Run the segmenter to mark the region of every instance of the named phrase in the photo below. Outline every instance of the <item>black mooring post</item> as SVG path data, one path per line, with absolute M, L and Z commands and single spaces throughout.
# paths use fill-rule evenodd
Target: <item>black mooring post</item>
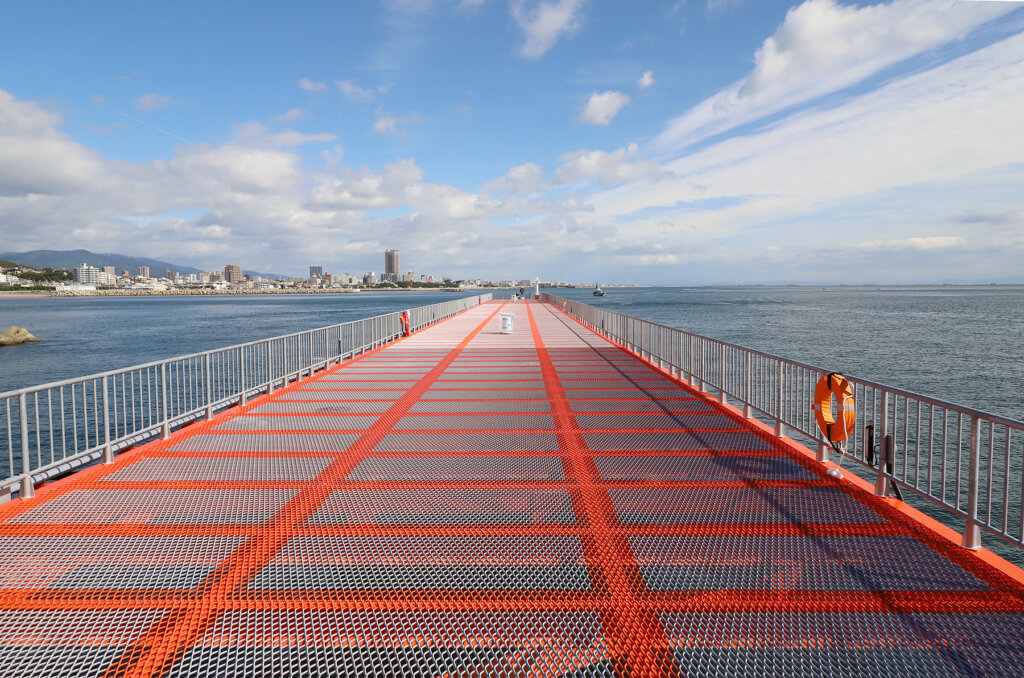
M 894 467 L 895 447 L 893 435 L 885 435 L 884 444 L 883 457 L 887 473 L 891 476 L 894 474 Z M 901 492 L 898 486 L 895 482 L 889 482 L 890 486 L 895 497 L 901 501 L 903 500 Z
M 874 422 L 870 420 L 865 428 L 865 437 L 864 456 L 868 464 L 872 466 L 875 464 L 874 443 Z

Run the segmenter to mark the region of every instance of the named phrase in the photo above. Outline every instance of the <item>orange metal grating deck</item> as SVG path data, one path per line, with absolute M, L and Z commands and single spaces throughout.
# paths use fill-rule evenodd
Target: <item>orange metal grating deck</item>
M 835 481 L 798 449 L 611 344 L 546 304 L 493 302 L 246 405 L 38 490 L 36 498 L 0 506 L 0 676 L 520 676 L 1024 676 L 1024 590 L 1011 569 L 961 550 L 890 501 L 883 502 L 859 485 Z M 516 313 L 514 334 L 497 334 L 499 310 Z

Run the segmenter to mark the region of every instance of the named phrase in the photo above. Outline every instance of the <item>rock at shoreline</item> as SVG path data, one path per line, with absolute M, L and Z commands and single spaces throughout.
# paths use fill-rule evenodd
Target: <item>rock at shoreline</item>
M 14 345 L 31 342 L 37 342 L 41 340 L 34 336 L 26 329 L 11 325 L 11 327 L 0 335 L 0 346 Z

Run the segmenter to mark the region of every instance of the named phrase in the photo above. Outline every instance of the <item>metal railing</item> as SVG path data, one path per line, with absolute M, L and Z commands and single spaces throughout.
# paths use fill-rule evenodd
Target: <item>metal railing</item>
M 399 311 L 388 314 L 91 375 L 7 392 L 0 394 L 0 450 L 5 450 L 0 462 L 0 504 L 13 496 L 32 497 L 37 484 L 99 460 L 109 464 L 118 451 L 159 436 L 168 437 L 172 430 L 201 418 L 211 419 L 216 411 L 234 404 L 245 404 L 248 399 L 398 339 L 404 332 Z M 492 299 L 487 293 L 408 310 L 410 330 L 415 331 Z
M 979 549 L 983 530 L 1015 546 L 1024 548 L 1024 463 L 1024 423 L 845 374 L 854 387 L 857 417 L 844 459 L 858 463 L 863 475 L 875 481 L 875 493 L 883 497 L 903 489 L 942 509 L 935 517 L 961 531 L 963 547 Z M 747 418 L 756 417 L 773 425 L 776 437 L 791 433 L 817 449 L 818 461 L 827 461 L 829 449 L 817 427 L 811 407 L 818 378 L 831 371 L 544 293 L 542 298 L 594 330 L 698 388 L 714 393 L 723 404 L 733 400 Z

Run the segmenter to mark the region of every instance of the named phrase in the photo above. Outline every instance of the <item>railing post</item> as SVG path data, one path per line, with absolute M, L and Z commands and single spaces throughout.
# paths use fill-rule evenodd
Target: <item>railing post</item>
M 971 448 L 969 465 L 967 514 L 962 543 L 963 547 L 972 550 L 978 550 L 981 546 L 981 537 L 979 524 L 977 520 L 978 510 L 978 501 L 980 470 L 981 422 L 979 417 L 972 415 L 970 419 L 971 432 L 970 437 Z
M 239 352 L 240 391 L 240 398 L 239 403 L 242 407 L 247 404 L 246 370 L 245 363 L 244 347 L 240 347 Z
M 783 379 L 784 367 L 782 361 L 779 359 L 777 370 L 776 408 L 776 416 L 775 437 L 785 437 L 785 426 L 782 419 L 783 413 Z
M 308 342 L 308 350 L 309 372 L 309 377 L 313 376 L 315 363 L 314 358 L 314 348 L 313 333 L 311 330 L 308 334 L 309 341 Z
M 878 496 L 884 497 L 888 495 L 889 489 L 889 481 L 886 475 L 886 467 L 888 463 L 888 451 L 886 447 L 888 444 L 888 419 L 889 397 L 888 391 L 883 390 L 881 393 L 881 398 L 878 439 L 880 444 L 878 463 L 878 470 L 876 478 L 875 493 Z
M 720 349 L 720 373 L 719 396 L 719 400 L 722 404 L 727 402 L 726 393 L 726 347 L 723 342 Z
M 745 351 L 744 366 L 744 400 L 743 417 L 750 418 L 752 414 L 751 395 L 751 354 Z
M 166 439 L 170 437 L 169 407 L 168 403 L 166 367 L 166 362 L 161 363 L 161 395 L 162 417 L 162 438 Z
M 699 375 L 698 379 L 699 389 L 702 393 L 706 391 L 707 361 L 707 355 L 706 346 L 704 341 L 697 341 L 700 347 L 699 352 Z
M 207 420 L 212 420 L 214 416 L 213 405 L 212 377 L 211 366 L 211 357 L 208 352 L 205 356 L 205 363 L 204 367 L 205 371 L 206 409 L 205 415 Z
M 104 438 L 104 446 L 102 451 L 101 462 L 104 464 L 111 464 L 114 460 L 114 456 L 110 440 L 109 396 L 108 393 L 108 375 L 102 376 L 102 388 L 103 394 L 102 398 L 103 416 Z
M 25 499 L 34 497 L 34 483 L 32 478 L 29 451 L 28 420 L 26 393 L 22 393 L 19 398 L 20 428 L 21 432 L 22 466 L 23 479 L 21 481 L 19 492 L 19 497 Z
M 267 389 L 266 391 L 268 395 L 274 393 L 275 373 L 273 361 L 272 341 L 267 341 L 266 352 Z
M 694 356 L 695 352 L 696 340 L 696 336 L 690 336 L 688 342 L 687 370 L 689 383 L 693 386 L 697 384 L 697 379 L 694 372 L 695 364 L 695 360 Z

